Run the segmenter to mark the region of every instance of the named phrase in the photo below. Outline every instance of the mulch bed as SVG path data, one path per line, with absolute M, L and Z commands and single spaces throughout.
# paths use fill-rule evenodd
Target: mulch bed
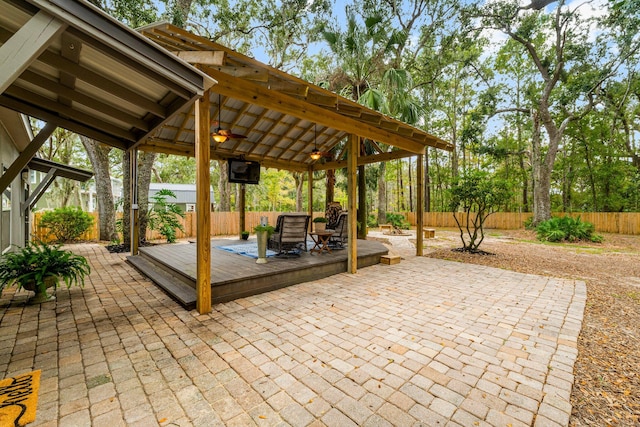
M 532 232 L 522 231 L 492 231 L 480 248 L 496 255 L 486 256 L 451 250 L 461 245 L 457 231 L 439 231 L 438 239 L 426 241 L 430 251 L 426 256 L 437 258 L 497 267 L 525 273 L 584 280 L 587 286 L 587 299 L 582 330 L 578 342 L 578 356 L 574 370 L 575 379 L 571 399 L 573 409 L 570 426 L 640 426 L 640 330 L 640 236 L 605 234 L 603 243 L 550 244 L 537 242 Z

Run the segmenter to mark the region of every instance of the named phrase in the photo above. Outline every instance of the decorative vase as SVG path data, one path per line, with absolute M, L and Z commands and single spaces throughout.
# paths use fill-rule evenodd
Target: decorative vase
M 44 278 L 44 286 L 39 286 L 34 282 L 25 283 L 23 286 L 25 289 L 31 291 L 35 293 L 28 301 L 29 304 L 40 304 L 46 302 L 53 301 L 56 299 L 54 295 L 48 295 L 46 289 L 53 287 L 55 288 L 58 282 L 59 278 L 56 276 L 48 276 Z
M 258 251 L 258 258 L 255 262 L 259 264 L 267 263 L 266 254 L 268 235 L 268 231 L 258 231 L 256 234 L 257 239 Z
M 326 223 L 322 222 L 316 222 L 315 225 L 315 231 L 318 232 L 322 232 L 326 230 Z

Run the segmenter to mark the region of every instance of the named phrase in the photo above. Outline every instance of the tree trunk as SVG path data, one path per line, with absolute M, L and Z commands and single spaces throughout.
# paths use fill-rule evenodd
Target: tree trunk
M 533 113 L 532 156 L 532 161 L 533 183 L 534 187 L 533 196 L 533 221 L 532 225 L 536 225 L 551 218 L 551 209 L 550 192 L 552 167 L 555 161 L 557 151 L 559 134 L 556 131 L 553 135 L 547 130 L 549 137 L 549 146 L 547 152 L 543 153 L 541 147 L 541 136 L 540 115 L 537 111 Z
M 424 189 L 425 193 L 424 198 L 424 212 L 430 212 L 431 200 L 431 186 L 429 168 L 429 147 L 426 147 L 424 158 L 425 165 L 424 166 Z
M 326 205 L 333 201 L 335 196 L 335 184 L 336 180 L 335 175 L 335 170 L 326 170 L 326 186 L 325 199 Z
M 414 212 L 413 193 L 413 188 L 412 167 L 412 162 L 411 158 L 409 158 L 408 165 L 408 176 L 409 198 L 409 203 L 408 210 L 412 212 L 413 210 Z
M 398 168 L 398 179 L 399 195 L 398 193 L 399 201 L 399 211 L 405 211 L 406 209 L 404 192 L 403 173 L 403 164 L 402 160 L 399 160 L 398 163 L 399 167 Z
M 127 246 L 131 244 L 131 214 L 131 197 L 130 184 L 131 180 L 130 171 L 130 160 L 131 152 L 125 149 L 122 156 L 123 184 L 123 207 L 122 226 L 123 244 Z
M 386 223 L 387 202 L 385 173 L 386 175 L 386 162 L 379 162 L 378 171 L 378 207 L 378 211 L 377 220 L 379 224 Z
M 98 204 L 99 222 L 99 240 L 111 241 L 117 237 L 115 230 L 115 209 L 112 191 L 110 175 L 110 168 L 108 155 L 111 148 L 84 136 L 80 136 L 82 142 L 93 166 L 96 189 L 96 196 Z
M 296 212 L 303 212 L 303 189 L 305 178 L 306 173 L 295 172 L 291 174 L 293 175 L 296 187 Z M 309 202 L 312 203 L 312 201 Z
M 365 165 L 358 165 L 358 209 L 357 213 L 358 219 L 360 226 L 357 233 L 358 239 L 366 239 L 367 231 L 367 213 L 366 192 Z
M 149 188 L 151 180 L 153 165 L 156 155 L 156 153 L 142 152 L 139 159 L 138 176 L 138 194 L 139 216 L 139 230 L 140 241 L 142 242 L 146 240 L 146 232 L 148 223 L 149 201 Z
M 218 206 L 218 211 L 223 212 L 230 212 L 230 185 L 228 181 L 228 163 L 223 160 L 218 161 L 220 168 L 220 176 L 218 186 L 220 197 L 220 202 Z

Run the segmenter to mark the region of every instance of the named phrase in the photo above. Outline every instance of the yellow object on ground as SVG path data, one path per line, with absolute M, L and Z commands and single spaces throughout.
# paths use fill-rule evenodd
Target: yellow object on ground
M 37 370 L 14 377 L 0 380 L 0 427 L 4 427 L 23 426 L 34 421 L 36 416 L 37 403 L 40 377 L 41 371 Z

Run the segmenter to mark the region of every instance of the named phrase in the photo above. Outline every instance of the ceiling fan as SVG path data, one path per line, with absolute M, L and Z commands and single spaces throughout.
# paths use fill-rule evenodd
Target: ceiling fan
M 217 127 L 211 135 L 214 140 L 219 143 L 222 143 L 230 139 L 243 139 L 247 137 L 245 135 L 237 134 L 228 129 L 221 129 L 221 111 L 222 107 L 221 102 L 221 97 L 219 93 L 218 98 L 218 121 L 214 122 Z
M 332 157 L 332 154 L 328 152 L 323 152 L 318 149 L 317 144 L 317 129 L 315 123 L 314 125 L 314 149 L 311 151 L 310 156 L 312 160 L 318 160 L 322 158 L 323 157 Z

